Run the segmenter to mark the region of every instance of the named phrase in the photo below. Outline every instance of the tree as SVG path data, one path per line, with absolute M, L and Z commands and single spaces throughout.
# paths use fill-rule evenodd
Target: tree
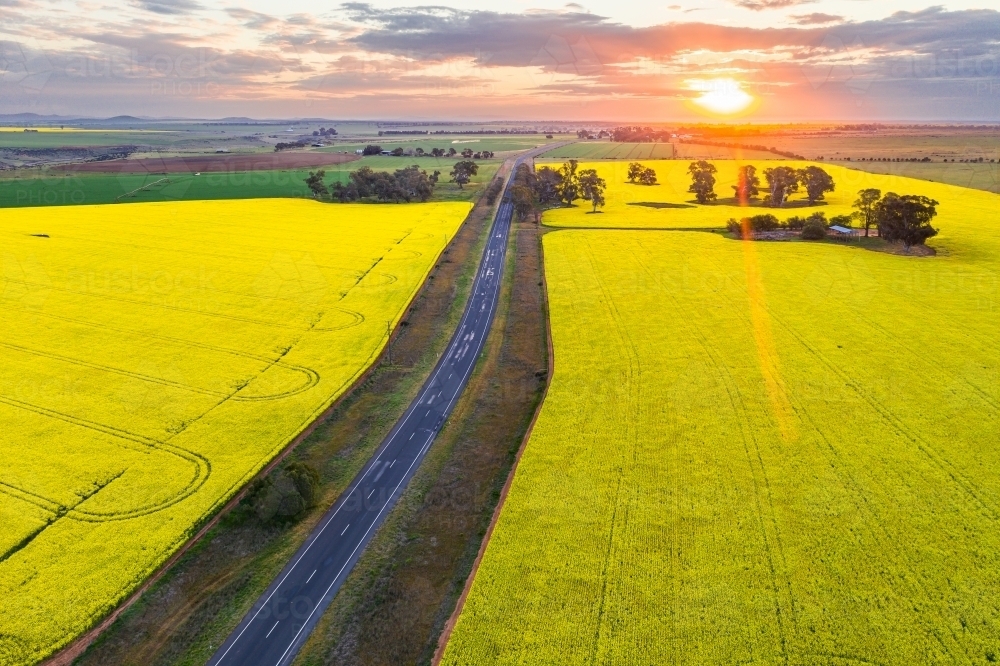
M 458 184 L 460 189 L 472 179 L 470 178 L 478 173 L 478 166 L 474 161 L 468 160 L 464 160 L 455 164 L 454 168 L 450 173 L 452 180 Z
M 385 172 L 375 172 L 371 184 L 371 191 L 379 202 L 391 202 L 396 203 L 405 199 L 405 194 L 402 188 L 396 179 L 395 176 Z
M 535 173 L 536 181 L 536 187 L 539 203 L 543 205 L 558 203 L 561 199 L 560 194 L 560 189 L 562 182 L 562 176 L 559 171 L 547 166 L 543 166 Z
M 823 169 L 815 165 L 811 165 L 797 171 L 797 175 L 798 181 L 802 184 L 806 191 L 807 197 L 811 205 L 824 199 L 824 193 L 835 191 L 835 184 L 833 178 Z
M 461 156 L 466 159 L 470 159 L 473 158 L 474 152 L 472 149 L 463 149 L 465 150 L 461 151 Z
M 604 194 L 606 187 L 606 181 L 597 174 L 596 170 L 592 169 L 587 169 L 580 172 L 578 178 L 580 193 L 583 199 L 588 200 L 592 203 L 594 212 L 596 213 L 598 206 L 604 206 L 605 202 Z
M 634 162 L 629 164 L 628 171 L 628 178 L 629 182 L 645 185 L 655 185 L 657 182 L 656 172 L 650 168 L 645 167 L 640 163 Z
M 374 195 L 373 188 L 375 177 L 375 173 L 370 166 L 363 166 L 349 175 L 349 186 L 353 185 L 359 199 Z
M 450 157 L 454 157 L 457 153 L 456 149 L 454 147 L 450 147 L 447 152 L 447 156 Z
M 741 203 L 745 203 L 759 195 L 760 180 L 756 173 L 756 168 L 751 165 L 745 165 L 738 168 L 737 179 L 737 184 L 733 186 L 735 198 Z
M 511 199 L 518 219 L 523 220 L 528 218 L 529 216 L 534 215 L 537 222 L 537 201 L 535 193 L 531 188 L 525 185 L 514 185 L 511 189 Z
M 431 155 L 434 157 L 443 157 L 445 154 L 445 150 L 442 148 L 433 148 L 431 151 Z
M 629 164 L 628 169 L 627 177 L 629 182 L 635 183 L 641 175 L 645 167 L 641 164 L 637 162 L 633 162 Z
M 375 155 L 380 155 L 382 151 L 382 147 L 379 145 L 367 145 L 362 151 L 362 155 L 366 156 Z
M 853 215 L 862 223 L 865 229 L 865 237 L 869 237 L 869 231 L 870 227 L 876 224 L 876 206 L 881 196 L 881 190 L 874 188 L 867 188 L 858 192 L 858 199 L 852 204 L 856 210 Z
M 717 173 L 717 168 L 705 160 L 690 163 L 688 170 L 692 177 L 692 183 L 688 191 L 695 194 L 698 203 L 703 204 L 713 201 L 717 198 L 714 188 L 716 182 L 715 173 Z
M 396 147 L 391 151 L 391 155 L 396 157 L 403 156 L 405 150 L 401 147 Z
M 580 190 L 577 175 L 578 161 L 571 159 L 559 169 L 561 180 L 558 191 L 560 200 L 567 205 L 573 205 L 574 201 L 580 198 Z
M 408 203 L 415 199 L 425 203 L 432 196 L 435 180 L 428 176 L 427 172 L 419 169 L 417 164 L 400 170 L 396 170 L 393 174 L 399 191 L 403 199 Z
M 764 169 L 764 176 L 767 181 L 769 190 L 768 201 L 772 207 L 782 207 L 790 194 L 798 191 L 799 180 L 796 170 L 790 167 L 783 166 L 772 168 Z
M 317 199 L 329 195 L 329 191 L 327 187 L 323 182 L 325 175 L 325 170 L 319 170 L 315 172 L 309 172 L 309 176 L 305 180 L 305 182 L 315 198 Z
M 347 185 L 337 181 L 331 187 L 331 198 L 343 203 L 353 201 L 357 201 L 360 197 L 356 183 L 350 180 Z
M 907 249 L 914 245 L 923 245 L 928 238 L 935 236 L 939 232 L 929 224 L 937 213 L 936 208 L 938 202 L 925 196 L 915 195 L 898 195 L 890 191 L 875 205 L 875 213 L 880 236 L 889 242 L 902 242 Z

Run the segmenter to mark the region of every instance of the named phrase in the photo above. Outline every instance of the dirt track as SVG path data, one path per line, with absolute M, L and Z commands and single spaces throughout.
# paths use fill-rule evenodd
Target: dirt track
M 89 162 L 60 166 L 57 170 L 81 173 L 164 173 L 229 172 L 305 168 L 310 168 L 345 163 L 359 158 L 353 154 L 326 152 L 280 152 L 255 154 L 213 154 L 178 157 L 112 160 Z

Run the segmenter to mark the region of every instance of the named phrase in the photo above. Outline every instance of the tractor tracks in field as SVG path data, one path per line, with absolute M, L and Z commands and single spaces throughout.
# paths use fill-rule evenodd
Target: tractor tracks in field
M 797 397 L 792 393 L 787 396 L 798 418 L 810 425 L 824 443 L 826 452 L 824 457 L 840 481 L 864 506 L 854 503 L 856 507 L 870 518 L 865 524 L 877 528 L 870 533 L 884 554 L 888 554 L 901 570 L 905 570 L 920 590 L 925 601 L 930 603 L 933 597 L 927 586 L 926 576 L 922 575 L 911 557 L 898 547 L 898 540 L 886 530 L 886 522 L 876 509 L 871 499 L 861 483 L 851 472 L 845 458 Z M 922 613 L 916 612 L 914 618 L 950 658 L 956 659 L 954 649 L 963 650 L 961 642 L 952 629 L 950 633 L 954 645 L 949 645 L 938 632 L 939 628 L 931 624 Z M 804 340 L 787 321 L 777 316 L 769 306 L 765 304 L 768 315 L 784 329 L 804 348 L 819 361 L 832 370 L 833 364 Z M 837 371 L 837 375 L 849 387 L 869 403 L 874 403 L 874 398 L 861 391 L 854 381 L 846 381 L 844 374 Z M 740 312 L 738 305 L 732 298 L 721 292 L 715 292 L 727 299 L 735 312 Z M 905 433 L 898 429 L 879 412 L 884 421 L 899 434 L 905 437 Z M 901 581 L 894 577 L 892 584 L 908 584 L 907 578 L 903 577 Z M 740 316 L 747 325 L 751 326 L 749 318 Z M 971 658 L 966 652 L 965 659 L 971 662 Z M 715 267 L 723 270 L 715 260 Z M 848 658 L 840 654 L 837 658 Z M 824 447 L 818 447 L 822 453 Z
M 697 316 L 684 308 L 670 289 L 664 289 L 676 309 L 688 311 L 689 315 L 682 318 L 703 353 L 722 381 L 730 407 L 737 416 L 743 449 L 754 491 L 755 510 L 768 565 L 781 658 L 784 664 L 790 664 L 791 652 L 783 607 L 787 607 L 792 631 L 797 634 L 797 621 L 794 595 L 787 572 L 788 567 L 779 526 L 776 518 L 770 482 L 758 441 L 753 429 L 749 428 L 752 418 L 743 397 L 727 365 L 717 356 L 701 327 L 696 324 Z M 636 254 L 632 253 L 634 261 L 657 283 L 660 279 Z
M 166 509 L 194 494 L 207 480 L 211 473 L 211 465 L 206 457 L 170 443 L 172 439 L 209 413 L 228 401 L 241 402 L 272 401 L 290 397 L 312 389 L 319 383 L 320 374 L 309 367 L 286 363 L 282 360 L 304 334 L 315 331 L 333 331 L 351 327 L 364 321 L 364 316 L 358 312 L 350 325 L 336 328 L 316 326 L 322 319 L 322 314 L 314 320 L 296 341 L 282 349 L 276 358 L 234 350 L 198 342 L 19 308 L 19 310 L 60 321 L 215 351 L 265 363 L 263 369 L 230 393 L 213 390 L 133 371 L 6 342 L 0 342 L 0 347 L 21 353 L 128 377 L 141 381 L 213 397 L 218 401 L 204 413 L 183 423 L 166 441 L 0 394 L 0 403 L 98 432 L 113 437 L 119 445 L 142 452 L 152 448 L 181 458 L 194 466 L 195 472 L 190 482 L 169 498 L 156 503 L 117 512 L 95 512 L 75 507 L 69 508 L 57 501 L 5 482 L 0 483 L 0 491 L 32 504 L 52 515 L 54 519 L 30 538 L 34 539 L 59 519 L 67 518 L 89 522 L 106 522 L 136 518 Z M 299 386 L 280 392 L 261 395 L 240 395 L 240 391 L 274 366 L 304 375 L 305 379 Z M 206 314 L 270 326 L 274 323 L 253 319 L 239 318 L 187 308 L 104 296 L 116 300 L 201 314 Z M 358 276 L 351 288 L 358 287 L 387 255 L 388 251 Z M 396 275 L 387 274 L 390 280 L 377 286 L 386 286 L 397 281 Z M 412 232 L 408 232 L 394 244 L 400 245 Z M 422 253 L 406 250 L 416 254 L 402 259 L 418 258 Z M 63 289 L 71 293 L 86 293 Z
M 628 399 L 626 406 L 628 416 L 624 421 L 626 429 L 626 436 L 630 444 L 630 451 L 626 452 L 618 466 L 618 475 L 608 535 L 608 542 L 603 561 L 601 576 L 601 587 L 595 631 L 590 651 L 589 663 L 593 664 L 597 663 L 606 609 L 608 574 L 615 546 L 615 536 L 619 521 L 619 511 L 622 500 L 623 482 L 628 472 L 631 476 L 636 459 L 639 436 L 637 426 L 640 422 L 641 396 L 641 380 L 642 370 L 638 350 L 626 327 L 622 322 L 622 317 L 608 288 L 597 269 L 593 248 L 588 245 L 588 252 L 595 279 L 602 293 L 609 318 L 617 336 L 627 356 L 627 375 L 625 379 Z M 627 507 L 622 507 L 625 511 L 625 523 L 627 524 L 628 514 Z
M 242 396 L 238 394 L 246 385 L 230 393 L 194 386 L 160 377 L 140 373 L 63 355 L 4 342 L 0 342 L 0 347 L 39 357 L 109 373 L 128 377 L 142 381 L 219 398 L 224 398 L 238 402 L 243 401 L 260 401 L 275 400 L 296 395 L 310 389 L 319 382 L 319 374 L 311 369 L 300 366 L 288 369 L 305 375 L 305 381 L 300 385 L 282 392 L 251 396 Z M 269 369 L 265 368 L 258 376 Z

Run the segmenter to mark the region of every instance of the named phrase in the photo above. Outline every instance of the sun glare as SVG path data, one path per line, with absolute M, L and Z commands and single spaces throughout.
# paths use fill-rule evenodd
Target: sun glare
M 719 115 L 728 115 L 738 113 L 744 110 L 754 101 L 754 97 L 742 89 L 741 84 L 735 80 L 730 78 L 688 81 L 691 90 L 702 93 L 691 101 L 703 109 Z

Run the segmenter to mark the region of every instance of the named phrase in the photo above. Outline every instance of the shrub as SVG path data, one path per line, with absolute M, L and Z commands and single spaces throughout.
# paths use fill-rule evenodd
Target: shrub
M 320 480 L 318 472 L 310 466 L 303 463 L 292 462 L 277 471 L 256 482 L 248 494 L 248 499 L 255 515 L 262 522 L 279 522 L 293 519 L 306 509 L 314 506 L 318 498 Z
M 825 224 L 813 219 L 809 219 L 805 224 L 802 230 L 801 238 L 805 240 L 820 240 L 826 237 L 827 233 L 827 228 Z
M 825 228 L 829 227 L 830 223 L 828 223 L 824 213 L 822 212 L 813 212 L 806 220 L 806 224 L 812 222 L 821 225 Z
M 800 216 L 794 216 L 787 219 L 786 224 L 787 228 L 793 230 L 801 230 L 804 226 L 806 222 L 806 219 Z
M 749 226 L 752 231 L 757 232 L 772 231 L 777 229 L 781 226 L 777 217 L 772 214 L 760 214 L 749 217 Z
M 850 228 L 852 225 L 855 216 L 849 215 L 838 215 L 830 218 L 829 225 L 832 226 L 836 225 L 845 227 Z

